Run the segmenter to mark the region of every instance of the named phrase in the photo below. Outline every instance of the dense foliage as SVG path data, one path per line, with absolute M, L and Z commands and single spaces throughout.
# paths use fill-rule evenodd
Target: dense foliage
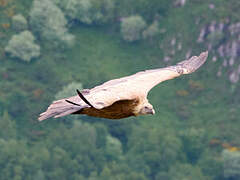
M 75 0 L 0 0 L 0 129 L 0 179 L 27 180 L 50 180 L 54 179 L 85 180 L 150 180 L 238 180 L 240 176 L 240 137 L 239 133 L 240 121 L 240 96 L 239 91 L 240 61 L 240 15 L 238 11 L 240 4 L 234 0 L 190 0 L 186 1 L 180 0 Z M 148 98 L 155 108 L 156 112 L 154 116 L 133 117 L 117 121 L 74 115 L 56 119 L 50 119 L 39 123 L 36 118 L 54 100 L 75 94 L 75 89 L 91 88 L 105 81 L 134 73 L 141 70 L 171 65 L 192 55 L 197 55 L 206 49 L 210 50 L 207 63 L 196 73 L 163 83 L 151 91 Z
M 12 24 L 13 28 L 17 31 L 21 31 L 26 30 L 28 25 L 27 21 L 23 15 L 19 14 L 15 15 L 12 17 Z
M 31 28 L 38 36 L 38 37 L 49 41 L 52 43 L 57 45 L 61 47 L 69 46 L 73 45 L 74 37 L 73 35 L 69 34 L 67 28 L 66 29 L 67 22 L 62 11 L 51 1 L 47 0 L 36 0 L 33 2 L 33 6 L 30 12 L 30 22 Z
M 34 37 L 30 31 L 24 31 L 19 34 L 15 35 L 13 35 L 11 39 L 5 49 L 6 52 L 10 54 L 11 57 L 16 57 L 24 61 L 29 61 L 33 58 L 38 57 L 40 54 L 40 46 L 34 43 L 35 38 Z
M 141 16 L 132 16 L 122 19 L 121 26 L 121 32 L 123 36 L 123 39 L 127 41 L 132 42 L 140 39 L 141 37 L 141 35 L 146 25 L 145 21 L 143 20 Z

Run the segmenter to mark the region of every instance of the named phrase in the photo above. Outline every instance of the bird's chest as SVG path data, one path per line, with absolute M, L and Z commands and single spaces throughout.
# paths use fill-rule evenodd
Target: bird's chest
M 112 119 L 118 119 L 125 118 L 130 116 L 134 116 L 134 110 L 138 103 L 138 101 L 134 100 L 122 100 L 116 102 L 110 106 L 107 107 L 99 110 L 94 108 L 87 108 L 82 110 L 81 114 L 87 114 L 87 115 L 96 117 Z

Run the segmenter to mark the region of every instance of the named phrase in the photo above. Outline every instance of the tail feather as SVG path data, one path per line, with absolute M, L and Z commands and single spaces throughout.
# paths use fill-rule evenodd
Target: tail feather
M 40 121 L 42 121 L 48 118 L 53 117 L 55 118 L 65 116 L 81 110 L 82 109 L 87 107 L 89 106 L 84 104 L 81 106 L 76 106 L 65 101 L 65 99 L 61 99 L 63 100 L 59 100 L 55 101 L 49 106 L 45 112 L 41 113 L 38 119 Z

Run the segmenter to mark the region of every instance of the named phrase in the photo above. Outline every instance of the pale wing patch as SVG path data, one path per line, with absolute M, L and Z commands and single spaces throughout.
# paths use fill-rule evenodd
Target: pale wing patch
M 169 67 L 151 70 L 149 70 L 137 73 L 135 75 L 129 76 L 129 77 L 139 81 L 141 88 L 143 92 L 143 93 L 147 94 L 153 87 L 162 82 L 168 80 L 172 79 L 179 76 L 183 74 L 189 74 L 195 71 L 202 65 L 203 65 L 206 60 L 208 56 L 208 52 L 203 52 L 198 56 L 194 56 L 187 60 L 185 60 L 181 62 L 174 66 L 169 66 Z
M 88 96 L 88 100 L 94 104 L 92 104 L 95 108 L 100 109 L 112 105 L 114 102 L 122 100 L 133 100 L 137 98 L 142 95 L 140 94 L 139 94 L 137 89 L 133 88 L 129 88 L 129 85 L 128 85 L 125 80 L 125 83 L 116 84 L 112 86 L 104 87 L 102 90 L 101 88 L 97 89 L 93 89 L 90 96 Z
M 103 84 L 92 89 L 90 94 L 86 96 L 86 97 L 92 105 L 98 109 L 102 109 L 103 108 L 111 105 L 115 102 L 121 100 L 132 100 L 137 98 L 142 99 L 146 97 L 149 90 L 161 82 L 177 77 L 183 74 L 188 74 L 193 72 L 199 68 L 206 60 L 209 52 L 204 52 L 198 56 L 194 56 L 187 60 L 181 62 L 174 66 L 169 66 L 169 67 L 151 70 L 142 71 L 130 76 L 125 77 L 118 79 L 111 80 Z

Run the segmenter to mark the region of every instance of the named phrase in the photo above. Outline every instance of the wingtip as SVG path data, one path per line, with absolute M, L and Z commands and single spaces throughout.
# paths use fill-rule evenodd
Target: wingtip
M 201 58 L 202 64 L 204 64 L 208 57 L 208 51 L 204 51 L 206 52 L 202 52 L 199 56 L 200 60 Z
M 203 56 L 207 58 L 208 56 L 208 51 L 204 51 L 206 52 L 203 52 L 199 55 L 202 56 Z
M 177 64 L 179 65 L 186 70 L 183 71 L 183 74 L 189 74 L 196 71 L 199 68 L 206 62 L 208 55 L 208 51 L 207 51 L 200 53 L 200 55 L 198 56 L 193 56 L 189 59 L 183 61 Z
M 204 51 L 206 52 L 202 52 L 197 58 L 197 61 L 194 62 L 193 60 L 193 64 L 192 64 L 194 68 L 193 69 L 193 73 L 195 71 L 203 65 L 206 61 L 208 57 L 208 51 Z

